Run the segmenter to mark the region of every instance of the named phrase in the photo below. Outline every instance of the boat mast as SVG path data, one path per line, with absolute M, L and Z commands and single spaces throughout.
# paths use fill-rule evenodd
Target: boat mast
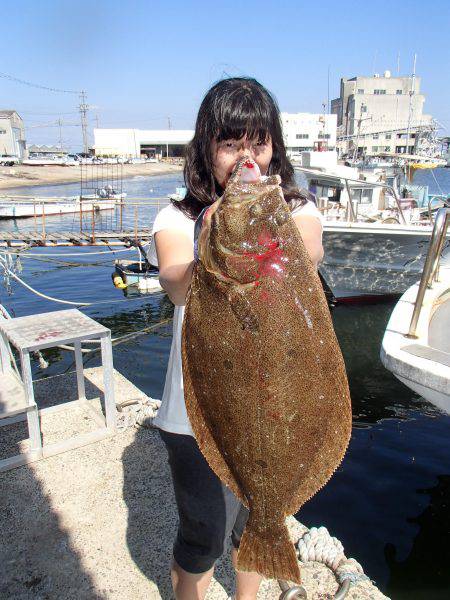
M 409 92 L 409 98 L 408 121 L 407 127 L 406 144 L 406 153 L 409 154 L 409 143 L 411 124 L 412 110 L 412 106 L 413 98 L 415 91 L 416 64 L 417 54 L 414 54 L 413 71 L 411 79 L 411 88 Z

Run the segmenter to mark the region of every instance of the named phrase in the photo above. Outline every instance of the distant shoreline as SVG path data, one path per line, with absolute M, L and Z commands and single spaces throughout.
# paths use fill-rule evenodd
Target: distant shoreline
M 69 183 L 75 183 L 80 181 L 80 174 L 79 167 L 51 166 L 45 166 L 41 167 L 37 166 L 20 165 L 16 167 L 0 167 L 0 195 L 2 190 L 12 190 L 16 188 L 46 185 L 55 185 Z M 123 179 L 131 178 L 135 176 L 154 176 L 170 174 L 181 173 L 183 169 L 183 165 L 163 162 L 158 163 L 150 163 L 123 165 Z

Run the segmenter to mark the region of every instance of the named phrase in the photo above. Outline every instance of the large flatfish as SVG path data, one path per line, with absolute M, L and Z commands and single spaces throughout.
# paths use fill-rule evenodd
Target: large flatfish
M 188 415 L 199 447 L 216 474 L 250 510 L 238 555 L 238 569 L 256 571 L 267 577 L 300 582 L 298 561 L 285 524 L 285 516 L 293 514 L 327 482 L 343 459 L 351 435 L 351 405 L 344 363 L 335 335 L 321 283 L 284 199 L 278 175 L 260 179 L 257 164 L 245 159 L 238 163 L 222 197 L 206 211 L 198 240 L 198 256 L 186 302 L 182 341 L 184 392 Z

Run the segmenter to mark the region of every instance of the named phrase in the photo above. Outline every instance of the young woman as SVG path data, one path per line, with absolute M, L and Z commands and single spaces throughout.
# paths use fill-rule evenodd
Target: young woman
M 257 163 L 262 175 L 280 174 L 284 195 L 311 259 L 316 266 L 322 258 L 322 226 L 319 212 L 314 203 L 307 199 L 307 192 L 300 192 L 295 183 L 293 169 L 286 155 L 278 106 L 269 92 L 256 80 L 248 78 L 230 78 L 218 82 L 207 93 L 199 109 L 194 137 L 187 148 L 184 176 L 187 189 L 186 197 L 161 210 L 156 217 L 153 229 L 156 255 L 151 258 L 158 261 L 161 284 L 175 305 L 172 344 L 161 407 L 156 422 L 168 452 L 180 522 L 174 546 L 171 575 L 176 600 L 203 600 L 210 582 L 216 559 L 222 555 L 227 540 L 231 535 L 234 565 L 240 538 L 247 518 L 247 511 L 213 473 L 198 448 L 188 419 L 184 402 L 181 359 L 181 332 L 186 294 L 190 284 L 194 262 L 194 224 L 203 208 L 210 205 L 220 197 L 238 159 L 247 155 Z M 257 573 L 237 572 L 236 600 L 255 600 L 261 579 Z

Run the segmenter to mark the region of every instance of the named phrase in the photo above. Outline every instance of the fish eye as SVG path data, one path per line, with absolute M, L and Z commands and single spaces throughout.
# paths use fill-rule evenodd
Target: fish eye
M 253 204 L 249 209 L 250 216 L 253 217 L 257 217 L 262 214 L 262 210 L 263 210 L 260 204 Z
M 275 215 L 275 219 L 277 224 L 279 225 L 283 225 L 288 219 L 288 215 L 287 211 L 280 209 Z

